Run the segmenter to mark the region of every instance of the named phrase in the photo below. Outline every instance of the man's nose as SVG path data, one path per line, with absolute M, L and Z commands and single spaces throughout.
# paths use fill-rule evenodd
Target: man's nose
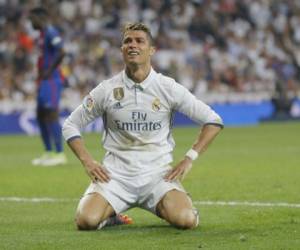
M 129 45 L 130 48 L 135 47 L 137 46 L 137 42 L 133 40 L 133 41 L 130 42 Z

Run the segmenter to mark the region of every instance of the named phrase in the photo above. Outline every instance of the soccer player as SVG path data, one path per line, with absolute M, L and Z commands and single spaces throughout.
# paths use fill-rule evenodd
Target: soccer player
M 38 69 L 37 86 L 38 90 L 37 97 L 37 120 L 43 144 L 44 144 L 45 152 L 41 157 L 32 160 L 32 165 L 51 166 L 65 164 L 67 160 L 63 152 L 63 148 L 61 126 L 59 122 L 59 106 L 64 79 L 60 71 L 59 66 L 64 56 L 63 41 L 61 36 L 56 28 L 50 24 L 48 11 L 42 7 L 37 7 L 32 9 L 31 9 L 29 17 L 31 21 L 33 28 L 40 31 L 40 35 L 38 42 L 40 53 L 38 60 Z
M 110 217 L 133 207 L 139 207 L 147 210 L 157 215 L 176 227 L 184 229 L 195 228 L 198 224 L 198 213 L 180 182 L 192 167 L 192 163 L 199 155 L 203 153 L 223 127 L 222 119 L 208 106 L 191 94 L 188 90 L 171 78 L 158 73 L 151 67 L 151 57 L 155 52 L 151 34 L 148 27 L 141 23 L 132 23 L 124 27 L 121 50 L 125 64 L 125 69 L 114 77 L 101 83 L 85 97 L 82 104 L 68 117 L 63 126 L 63 134 L 70 147 L 81 162 L 92 181 L 78 205 L 76 219 L 78 229 L 85 230 L 91 230 L 103 227 Z M 198 137 L 181 161 L 172 168 L 170 165 L 172 161 L 172 152 L 175 145 L 171 132 L 174 111 L 182 112 L 192 119 L 202 124 Z M 105 129 L 102 142 L 106 152 L 102 163 L 95 161 L 87 150 L 80 134 L 80 130 L 100 115 L 103 119 Z

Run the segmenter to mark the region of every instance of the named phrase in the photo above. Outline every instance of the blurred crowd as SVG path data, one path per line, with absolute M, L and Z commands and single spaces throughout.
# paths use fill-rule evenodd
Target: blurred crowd
M 276 93 L 288 93 L 294 95 L 299 91 L 300 67 L 300 1 L 290 0 L 80 0 L 76 1 L 64 0 L 25 1 L 19 0 L 0 0 L 0 101 L 23 106 L 26 101 L 34 100 L 36 90 L 36 71 L 35 66 L 38 52 L 34 42 L 38 35 L 32 28 L 28 18 L 29 9 L 39 4 L 47 7 L 50 12 L 53 24 L 60 30 L 64 38 L 67 55 L 63 61 L 62 70 L 68 81 L 64 96 L 64 105 L 76 106 L 84 95 L 100 82 L 123 69 L 123 64 L 120 52 L 120 31 L 123 25 L 128 22 L 140 21 L 149 25 L 154 36 L 157 52 L 153 59 L 154 70 L 170 75 L 200 98 L 213 102 L 222 102 L 237 98 L 256 99 L 270 98 Z

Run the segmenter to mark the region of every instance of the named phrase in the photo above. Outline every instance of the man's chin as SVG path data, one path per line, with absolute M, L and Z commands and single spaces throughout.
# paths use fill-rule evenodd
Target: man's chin
M 137 66 L 140 64 L 138 62 L 133 60 L 129 60 L 127 63 L 128 65 L 133 66 Z

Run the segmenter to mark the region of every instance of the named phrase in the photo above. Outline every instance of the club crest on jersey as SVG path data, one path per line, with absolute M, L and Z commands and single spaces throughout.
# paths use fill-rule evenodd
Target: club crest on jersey
M 92 96 L 88 95 L 84 98 L 83 103 L 83 107 L 90 112 L 93 108 L 94 106 L 94 98 L 93 100 Z
M 119 101 L 124 98 L 124 89 L 121 87 L 117 87 L 119 88 L 114 88 L 113 91 L 114 98 Z
M 159 99 L 157 98 L 156 97 L 152 103 L 152 109 L 155 111 L 159 111 L 161 107 L 161 104 Z

